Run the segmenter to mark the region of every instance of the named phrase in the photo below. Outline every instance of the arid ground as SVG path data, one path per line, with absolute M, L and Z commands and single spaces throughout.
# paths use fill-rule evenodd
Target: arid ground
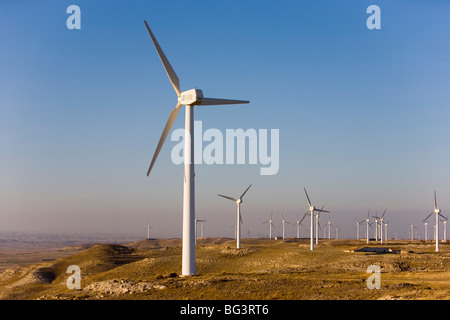
M 17 300 L 96 299 L 173 300 L 325 300 L 386 300 L 390 299 L 419 300 L 450 300 L 450 243 L 440 243 L 440 252 L 436 253 L 433 241 L 390 240 L 383 245 L 373 242 L 367 244 L 360 240 L 334 240 L 322 239 L 313 252 L 309 249 L 309 239 L 242 239 L 242 249 L 237 250 L 235 240 L 227 238 L 200 238 L 197 243 L 197 276 L 181 277 L 181 239 L 152 239 L 122 244 L 100 244 L 36 250 L 29 252 L 0 252 L 0 299 Z M 72 275 L 66 272 L 69 265 L 78 265 L 81 272 L 81 289 L 68 289 L 66 280 Z M 379 267 L 380 289 L 368 289 L 367 280 L 375 273 L 368 273 L 367 268 L 372 265 Z

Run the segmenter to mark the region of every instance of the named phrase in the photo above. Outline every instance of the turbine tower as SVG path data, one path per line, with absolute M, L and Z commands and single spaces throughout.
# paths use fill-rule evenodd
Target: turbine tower
M 300 222 L 298 214 L 297 215 L 297 219 L 296 223 L 297 229 L 297 239 L 301 238 L 300 237 L 300 228 L 301 222 Z
M 388 237 L 387 229 L 389 221 L 387 221 L 384 223 L 385 231 L 385 240 L 387 243 Z
M 198 223 L 200 223 L 202 227 L 201 230 L 202 231 L 201 234 L 202 234 L 201 237 L 203 237 L 203 222 L 207 222 L 205 221 L 207 220 L 195 219 L 195 244 L 197 244 L 198 232 L 197 233 L 198 227 Z
M 319 229 L 321 229 L 321 227 L 319 221 L 319 216 L 322 211 L 323 213 L 323 210 L 324 206 L 322 206 L 321 210 L 317 212 L 315 216 L 316 224 L 315 231 L 316 241 L 316 245 L 318 245 L 319 237 Z
M 410 231 L 411 241 L 415 240 L 414 239 L 414 229 L 417 229 L 412 223 L 410 227 Z
M 428 228 L 427 229 L 428 222 L 426 221 L 424 221 L 424 229 L 425 233 L 424 238 L 426 242 L 428 239 L 428 234 L 427 230 Z
M 331 223 L 330 218 L 329 216 L 328 223 L 328 239 L 332 238 L 331 237 L 331 228 L 332 224 Z
M 320 209 L 316 209 L 312 204 L 307 193 L 306 188 L 304 188 L 305 193 L 307 200 L 307 201 L 309 208 L 307 212 L 304 215 L 301 221 L 309 214 L 311 218 L 310 221 L 310 250 L 314 250 L 314 212 L 325 212 L 329 213 L 329 211 L 324 210 Z
M 153 228 L 149 225 L 147 225 L 147 239 L 150 239 L 150 229 L 151 229 Z
M 235 202 L 237 206 L 237 214 L 236 235 L 237 245 L 237 249 L 240 249 L 241 247 L 241 237 L 240 224 L 242 223 L 242 219 L 240 209 L 240 205 L 243 201 L 242 200 L 243 197 L 251 186 L 251 184 L 238 199 L 235 199 L 231 197 L 219 194 L 217 195 L 219 196 Z
M 447 240 L 447 236 L 446 234 L 447 230 L 447 226 L 446 228 L 447 220 L 449 219 L 445 218 L 444 222 L 443 220 L 444 228 L 444 237 L 443 241 L 446 242 Z
M 433 214 L 435 214 L 435 219 L 436 217 L 435 224 L 435 251 L 438 252 L 439 252 L 439 216 L 447 220 L 441 213 L 441 210 L 437 207 L 436 192 L 435 190 L 434 192 L 434 211 L 429 214 L 424 220 L 424 222 Z
M 171 83 L 178 97 L 176 106 L 171 112 L 159 141 L 149 168 L 147 174 L 149 175 L 168 135 L 182 105 L 185 105 L 184 169 L 183 214 L 182 267 L 182 275 L 192 275 L 196 274 L 194 221 L 195 219 L 195 199 L 194 166 L 194 106 L 203 105 L 214 105 L 237 104 L 249 103 L 249 101 L 208 98 L 204 97 L 201 89 L 192 89 L 182 92 L 180 88 L 180 83 L 179 79 L 165 55 L 146 21 L 144 21 L 146 27 L 160 58 Z
M 286 221 L 283 215 L 281 215 L 282 217 L 282 223 L 281 221 L 282 227 L 282 236 L 284 240 L 285 238 L 285 223 L 291 224 L 289 223 L 291 222 Z

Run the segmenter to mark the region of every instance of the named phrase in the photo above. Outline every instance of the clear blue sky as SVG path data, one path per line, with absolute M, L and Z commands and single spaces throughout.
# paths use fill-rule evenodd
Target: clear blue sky
M 206 96 L 251 100 L 249 105 L 196 108 L 195 119 L 203 121 L 203 129 L 280 129 L 280 169 L 276 176 L 259 175 L 260 165 L 197 165 L 196 170 L 196 196 L 197 218 L 206 219 L 205 236 L 232 236 L 236 206 L 215 194 L 239 195 L 252 183 L 243 203 L 243 236 L 269 233 L 262 224 L 273 212 L 276 226 L 282 214 L 291 222 L 308 209 L 302 188 L 307 188 L 313 202 L 332 211 L 331 221 L 340 228 L 340 237 L 355 237 L 354 217 L 364 218 L 367 213 L 388 209 L 389 233 L 407 238 L 409 224 L 415 224 L 423 237 L 422 219 L 433 210 L 433 190 L 437 190 L 439 206 L 447 217 L 450 211 L 450 89 L 450 2 L 442 0 L 422 1 L 366 1 L 360 0 L 260 1 L 64 1 L 1 1 L 0 11 L 0 230 L 39 232 L 112 232 L 146 234 L 146 224 L 152 224 L 154 237 L 181 237 L 183 167 L 172 164 L 169 153 L 176 143 L 168 139 L 150 176 L 146 172 L 166 120 L 177 100 L 143 22 L 147 20 L 180 79 L 182 90 L 200 87 Z M 68 30 L 66 8 L 73 3 L 81 7 L 81 30 Z M 366 8 L 373 3 L 381 7 L 381 30 L 368 30 Z M 184 127 L 184 112 L 180 112 L 173 129 Z M 295 236 L 295 227 L 290 227 L 288 236 Z M 302 227 L 301 232 L 305 236 L 309 229 Z

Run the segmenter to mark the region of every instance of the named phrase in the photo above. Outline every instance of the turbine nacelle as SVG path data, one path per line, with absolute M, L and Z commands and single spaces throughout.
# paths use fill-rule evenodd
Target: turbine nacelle
M 441 211 L 441 210 L 437 208 L 434 210 L 434 214 L 435 213 L 439 214 Z
M 182 92 L 178 98 L 178 102 L 183 105 L 200 105 L 203 100 L 203 94 L 202 90 L 198 89 L 192 89 Z
M 236 200 L 236 203 L 239 204 L 243 202 L 240 198 Z

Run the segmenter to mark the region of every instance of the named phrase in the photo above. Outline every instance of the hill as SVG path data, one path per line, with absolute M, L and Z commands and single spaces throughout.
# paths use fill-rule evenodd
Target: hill
M 366 248 L 382 248 L 375 243 L 368 246 L 365 242 L 354 240 L 321 240 L 315 251 L 309 251 L 309 239 L 270 240 L 266 239 L 242 239 L 242 250 L 235 249 L 235 240 L 227 238 L 204 238 L 197 241 L 197 276 L 180 277 L 181 265 L 181 239 L 151 239 L 123 244 L 98 244 L 68 256 L 32 265 L 9 268 L 0 273 L 0 298 L 5 299 L 141 299 L 145 300 L 198 299 L 214 300 L 221 299 L 254 299 L 258 300 L 275 299 L 289 300 L 308 299 L 344 299 L 348 300 L 397 299 L 449 299 L 450 253 L 449 243 L 442 243 L 440 253 L 435 253 L 432 242 L 392 241 L 382 247 L 389 247 L 394 250 L 371 250 Z M 69 276 L 66 272 L 68 265 L 78 265 L 81 270 L 81 290 L 67 289 L 66 282 Z M 369 275 L 366 269 L 373 264 L 381 269 L 381 290 L 369 290 L 366 284 Z

